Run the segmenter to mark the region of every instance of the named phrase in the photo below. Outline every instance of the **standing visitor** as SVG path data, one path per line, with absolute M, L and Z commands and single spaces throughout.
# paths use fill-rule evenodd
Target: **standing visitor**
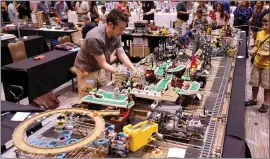
M 154 22 L 154 10 L 155 12 L 154 8 L 155 10 L 154 2 L 152 1 L 144 1 L 140 2 L 142 3 L 143 16 L 143 20 L 147 20 L 149 24 L 152 19 Z
M 223 4 L 219 4 L 221 3 L 217 4 L 217 12 L 215 12 L 214 17 L 214 21 L 215 21 L 217 22 L 217 26 L 227 26 L 229 21 L 230 17 L 228 13 L 224 11 L 224 8 Z
M 1 10 L 3 21 L 4 22 L 8 22 L 9 21 L 8 14 L 8 7 L 6 2 L 4 0 L 1 4 Z
M 190 16 L 191 12 L 187 11 L 187 3 L 189 2 L 185 1 L 182 1 L 178 3 L 176 7 L 177 14 L 177 18 L 175 23 L 175 27 L 178 28 L 182 28 L 184 23 L 188 21 L 189 19 L 189 14 Z
M 87 2 L 85 1 L 80 1 L 76 2 L 75 6 L 75 10 L 78 15 L 78 21 L 82 21 L 82 17 L 83 15 L 87 15 L 89 11 L 89 6 Z
M 241 26 L 237 28 L 239 28 L 244 31 L 246 32 L 246 38 L 248 38 L 249 34 L 249 29 L 248 24 L 249 20 L 251 17 L 253 10 L 250 6 L 248 1 L 242 1 L 241 5 L 237 7 L 234 13 L 234 26 Z M 246 58 L 248 58 L 248 47 L 246 43 Z
M 129 9 L 129 5 L 128 7 L 127 1 L 120 1 L 118 5 L 117 4 L 116 8 L 129 15 L 130 16 L 131 15 Z
M 67 11 L 68 13 L 68 7 L 66 2 L 64 1 L 59 1 L 58 3 L 57 1 L 54 7 L 54 12 L 57 18 L 60 18 L 62 22 L 67 22 L 68 20 Z
M 258 28 L 262 28 L 262 21 L 263 17 L 267 14 L 267 10 L 265 8 L 264 10 L 264 5 L 262 1 L 257 1 L 256 4 L 256 8 L 255 8 L 249 21 L 249 24 L 253 25 L 251 27 L 251 31 L 252 29 L 254 41 L 256 40 L 257 32 L 259 32 L 261 29 Z
M 262 31 L 259 32 L 256 39 L 255 46 L 250 53 L 251 56 L 255 56 L 254 61 L 253 67 L 251 72 L 249 84 L 252 86 L 252 99 L 245 102 L 245 106 L 255 106 L 259 103 L 257 98 L 260 86 L 264 89 L 264 100 L 261 106 L 258 110 L 261 113 L 266 113 L 269 107 L 270 89 L 270 77 L 269 79 L 270 73 L 269 75 L 270 69 L 270 14 L 268 14 L 263 17 L 262 22 Z
M 99 16 L 100 18 L 98 11 L 97 5 L 95 1 L 89 1 L 89 5 L 90 13 L 91 20 L 92 22 L 96 22 L 99 21 Z
M 15 19 L 17 19 L 18 12 L 17 11 L 17 7 L 18 5 L 15 1 L 15 7 L 11 1 L 8 6 L 8 13 L 10 21 L 11 22 L 13 23 Z
M 103 14 L 100 15 L 100 19 L 103 24 L 107 23 L 106 22 L 107 16 L 106 11 L 106 7 L 104 6 L 101 7 L 101 13 Z

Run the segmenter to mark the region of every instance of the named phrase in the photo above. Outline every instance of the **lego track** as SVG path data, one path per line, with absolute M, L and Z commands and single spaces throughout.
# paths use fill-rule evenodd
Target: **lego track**
M 29 153 L 33 154 L 50 156 L 73 151 L 82 148 L 92 142 L 95 141 L 104 130 L 105 128 L 105 123 L 102 117 L 100 116 L 118 115 L 120 111 L 97 111 L 97 115 L 95 116 L 94 117 L 93 112 L 85 109 L 73 108 L 69 108 L 67 109 L 60 109 L 47 111 L 43 113 L 41 113 L 25 121 L 18 126 L 15 130 L 12 136 L 13 141 L 15 146 L 16 147 L 21 151 L 25 153 Z M 38 147 L 28 144 L 25 140 L 26 140 L 26 136 L 25 131 L 29 125 L 30 125 L 35 122 L 39 119 L 43 117 L 48 116 L 55 114 L 59 114 L 60 113 L 78 113 L 86 115 L 94 120 L 95 124 L 95 127 L 91 135 L 90 135 L 86 137 L 80 141 L 66 146 L 56 147 L 52 148 Z
M 232 62 L 232 58 L 228 58 L 226 64 L 225 70 L 223 75 L 222 80 L 216 100 L 212 111 L 212 116 L 209 125 L 208 130 L 202 149 L 200 156 L 200 158 L 210 158 L 212 154 L 212 150 L 215 138 L 217 131 L 218 119 L 224 100 L 225 92 L 228 85 L 229 79 L 230 70 Z

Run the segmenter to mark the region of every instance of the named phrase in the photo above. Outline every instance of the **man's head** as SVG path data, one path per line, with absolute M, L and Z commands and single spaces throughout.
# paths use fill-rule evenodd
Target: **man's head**
M 64 1 L 60 1 L 60 3 L 64 3 Z
M 125 13 L 117 9 L 112 9 L 114 10 L 111 10 L 107 17 L 107 25 L 106 29 L 111 35 L 112 36 L 120 36 L 122 34 L 126 27 L 129 21 L 129 16 Z
M 82 20 L 85 25 L 89 23 L 90 22 L 90 18 L 86 15 L 83 15 L 82 18 Z
M 270 31 L 270 13 L 269 13 L 265 15 L 262 20 L 262 28 L 265 32 L 269 33 Z
M 104 6 L 101 7 L 101 11 L 104 15 L 106 11 L 106 7 Z

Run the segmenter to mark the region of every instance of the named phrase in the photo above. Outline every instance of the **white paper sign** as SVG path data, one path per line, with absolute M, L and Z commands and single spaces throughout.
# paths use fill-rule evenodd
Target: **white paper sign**
M 35 14 L 32 13 L 31 16 L 32 21 L 34 24 L 37 23 L 37 19 Z
M 185 156 L 186 149 L 174 148 L 169 148 L 169 150 L 167 156 L 169 158 L 184 158 Z
M 28 112 L 18 112 L 12 117 L 11 121 L 24 121 L 26 118 L 30 113 Z

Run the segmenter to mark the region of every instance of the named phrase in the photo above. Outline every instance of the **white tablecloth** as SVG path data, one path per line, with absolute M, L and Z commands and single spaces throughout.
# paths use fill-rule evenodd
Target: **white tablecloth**
M 155 24 L 159 26 L 163 26 L 167 28 L 171 28 L 173 26 L 173 22 L 175 21 L 177 16 L 176 12 L 169 13 L 165 13 L 160 12 L 156 13 L 155 12 L 154 21 L 155 19 Z M 74 12 L 69 12 L 68 15 L 68 22 L 78 23 L 78 15 Z M 131 27 L 134 22 L 134 21 L 138 20 L 142 20 L 142 17 L 139 18 L 139 14 L 137 14 L 134 12 L 132 12 L 131 15 L 129 25 Z M 230 23 L 231 27 L 233 25 L 234 15 L 232 14 L 230 14 Z M 190 14 L 188 22 L 188 24 L 191 24 L 193 18 L 192 14 Z M 210 18 L 210 17 L 207 17 L 208 21 L 212 20 Z M 90 17 L 90 13 L 88 13 L 89 18 Z M 101 13 L 102 12 L 98 13 L 101 14 Z

